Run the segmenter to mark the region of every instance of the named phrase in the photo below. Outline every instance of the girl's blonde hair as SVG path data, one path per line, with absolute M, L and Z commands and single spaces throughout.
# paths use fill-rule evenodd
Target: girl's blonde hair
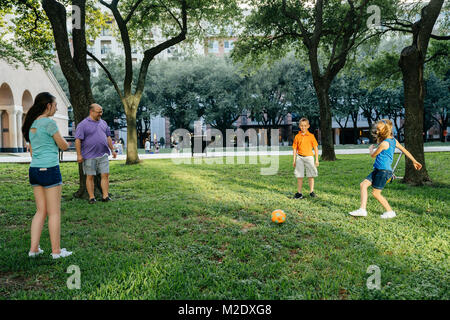
M 391 120 L 387 119 L 382 119 L 378 121 L 373 125 L 372 134 L 377 141 L 377 143 L 380 143 L 386 139 L 392 137 L 392 130 L 393 124 Z

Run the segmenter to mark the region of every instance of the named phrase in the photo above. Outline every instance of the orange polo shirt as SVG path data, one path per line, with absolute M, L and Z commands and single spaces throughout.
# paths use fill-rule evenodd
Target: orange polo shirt
M 313 156 L 312 148 L 319 146 L 318 145 L 317 141 L 314 135 L 308 131 L 307 131 L 304 136 L 300 131 L 295 137 L 293 144 L 293 149 L 296 150 L 297 154 L 298 154 L 302 156 Z

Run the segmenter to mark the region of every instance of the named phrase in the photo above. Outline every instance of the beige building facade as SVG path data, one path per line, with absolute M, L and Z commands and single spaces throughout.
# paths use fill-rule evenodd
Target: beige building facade
M 37 64 L 31 66 L 30 70 L 26 70 L 22 65 L 17 68 L 10 65 L 4 61 L 0 60 L 0 146 L 0 152 L 24 152 L 27 148 L 22 134 L 21 129 L 25 116 L 32 105 L 37 94 L 45 91 L 50 93 L 56 97 L 57 107 L 57 111 L 52 118 L 55 120 L 62 136 L 68 136 L 68 109 L 70 103 L 51 71 L 47 71 Z

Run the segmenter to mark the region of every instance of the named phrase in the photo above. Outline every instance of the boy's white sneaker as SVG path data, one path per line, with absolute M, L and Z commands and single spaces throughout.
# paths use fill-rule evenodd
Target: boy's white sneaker
M 354 216 L 363 216 L 363 217 L 367 216 L 367 211 L 365 209 L 359 208 L 359 209 L 348 213 L 351 215 Z
M 380 216 L 382 219 L 388 219 L 396 217 L 396 213 L 393 211 L 389 211 L 384 213 Z
M 35 257 L 43 253 L 45 251 L 43 250 L 39 247 L 38 248 L 38 252 L 31 252 L 31 250 L 28 254 L 29 257 Z
M 66 257 L 71 255 L 73 253 L 68 251 L 64 248 L 61 249 L 59 254 L 53 254 L 52 252 L 51 257 L 52 255 L 53 259 L 56 259 Z

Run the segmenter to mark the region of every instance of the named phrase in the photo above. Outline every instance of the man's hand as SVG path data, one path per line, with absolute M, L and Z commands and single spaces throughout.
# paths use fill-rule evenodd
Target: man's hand
M 415 161 L 414 160 L 413 164 L 416 170 L 421 170 L 422 166 L 419 162 Z
M 294 169 L 296 166 L 296 161 L 294 159 L 293 164 Z
M 117 154 L 113 149 L 112 154 L 113 158 L 115 159 L 117 156 Z
M 315 166 L 318 167 L 319 166 L 319 162 L 317 159 L 315 162 Z
M 83 158 L 81 154 L 77 155 L 77 161 L 78 163 L 82 163 L 84 159 Z

